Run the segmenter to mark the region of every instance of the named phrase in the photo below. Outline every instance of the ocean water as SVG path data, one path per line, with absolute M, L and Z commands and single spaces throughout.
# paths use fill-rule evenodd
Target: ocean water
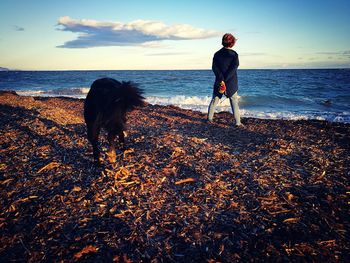
M 284 70 L 249 70 L 239 69 L 238 73 L 239 85 L 239 103 L 242 116 L 271 119 L 315 119 L 336 122 L 350 123 L 350 69 L 306 69 Z M 173 105 L 183 108 L 206 112 L 212 95 L 212 88 L 214 80 L 214 75 L 211 70 L 127 70 L 123 71 L 0 71 L 0 90 L 15 90 L 19 95 L 40 96 L 64 96 L 80 98 L 85 98 L 91 84 L 96 78 L 109 77 L 122 81 L 132 81 L 138 84 L 144 91 L 144 95 L 150 104 Z M 230 111 L 229 100 L 223 98 L 218 106 L 216 111 Z

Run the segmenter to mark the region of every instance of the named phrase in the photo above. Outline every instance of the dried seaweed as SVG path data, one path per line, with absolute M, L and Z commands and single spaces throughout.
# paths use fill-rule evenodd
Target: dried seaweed
M 128 115 L 127 151 L 118 152 L 116 164 L 108 163 L 106 154 L 107 141 L 103 140 L 101 146 L 104 162 L 102 167 L 94 166 L 90 145 L 86 139 L 86 131 L 82 116 L 83 100 L 60 98 L 44 98 L 22 97 L 3 91 L 0 95 L 0 121 L 2 129 L 0 140 L 0 257 L 2 262 L 13 261 L 45 262 L 50 261 L 81 262 L 225 262 L 248 261 L 350 261 L 349 217 L 350 125 L 320 121 L 298 121 L 243 119 L 245 126 L 235 129 L 231 113 L 218 113 L 213 124 L 206 123 L 204 114 L 174 107 L 149 105 Z

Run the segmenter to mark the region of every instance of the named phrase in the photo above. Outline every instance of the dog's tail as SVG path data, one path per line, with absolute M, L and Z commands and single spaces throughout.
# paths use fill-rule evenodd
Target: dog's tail
M 120 100 L 123 100 L 126 110 L 132 110 L 136 108 L 137 107 L 144 106 L 146 105 L 145 100 L 145 98 L 141 95 L 143 95 L 143 91 L 142 89 L 138 87 L 138 85 L 130 81 L 126 82 L 123 81 L 121 84 L 121 89 Z

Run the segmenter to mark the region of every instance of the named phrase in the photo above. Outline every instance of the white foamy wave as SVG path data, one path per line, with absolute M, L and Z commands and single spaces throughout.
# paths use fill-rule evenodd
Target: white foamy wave
M 207 112 L 208 108 L 208 106 L 212 98 L 208 96 L 203 97 L 193 96 L 185 96 L 163 97 L 151 97 L 146 97 L 146 101 L 151 104 L 156 105 L 173 105 L 181 108 L 194 110 L 203 112 Z M 219 103 L 216 108 L 217 111 L 226 111 L 230 109 L 230 103 L 228 99 L 222 99 Z
M 332 112 L 315 113 L 309 112 L 295 112 L 285 111 L 281 112 L 275 111 L 267 111 L 251 110 L 241 107 L 240 112 L 242 117 L 248 117 L 264 119 L 273 119 L 296 120 L 324 120 L 332 122 L 350 123 L 350 112 L 340 112 L 336 113 Z M 208 113 L 208 107 L 212 97 L 206 96 L 207 97 L 187 96 L 175 96 L 173 97 L 147 97 L 146 99 L 148 103 L 155 105 L 173 105 L 181 108 L 199 111 L 204 113 Z M 216 108 L 216 112 L 232 112 L 229 100 L 224 98 L 219 103 Z M 238 100 L 243 100 L 240 96 Z
M 83 94 L 87 94 L 89 92 L 90 88 L 91 87 L 82 87 L 84 88 L 80 88 L 81 93 Z
M 17 94 L 23 96 L 38 96 L 51 97 L 60 96 L 78 98 L 85 98 L 90 89 L 90 87 L 78 87 L 74 88 L 60 88 L 48 90 L 20 90 L 16 91 Z
M 319 120 L 333 122 L 350 123 L 350 112 L 342 112 L 336 113 L 326 112 L 322 113 L 300 112 L 290 112 L 286 111 L 282 112 L 277 112 L 259 111 L 243 109 L 240 109 L 241 116 L 245 117 L 249 117 L 263 119 L 267 119 L 298 120 Z
M 147 102 L 151 104 L 166 105 L 186 106 L 186 105 L 190 106 L 197 105 L 208 105 L 210 102 L 211 98 L 209 97 L 186 96 L 185 96 L 176 96 L 172 97 L 147 97 Z
M 246 98 L 244 97 L 239 97 L 240 105 L 240 112 L 242 117 L 248 117 L 264 119 L 274 119 L 297 120 L 324 120 L 332 122 L 350 123 L 350 112 L 308 112 L 294 111 L 296 112 L 288 111 L 275 111 L 267 108 L 261 110 L 251 109 L 250 104 L 246 102 Z M 168 97 L 146 96 L 146 101 L 151 104 L 156 105 L 173 105 L 184 109 L 188 109 L 202 112 L 203 113 L 207 113 L 209 104 L 212 98 L 208 96 L 198 97 L 200 96 L 178 96 Z M 78 98 L 84 99 L 90 89 L 89 87 L 79 87 L 75 88 L 67 88 L 47 90 L 32 90 L 16 91 L 18 95 L 27 96 L 38 96 L 53 97 L 60 96 Z M 224 97 L 218 104 L 216 108 L 216 112 L 228 112 L 232 113 L 229 100 Z
M 41 90 L 24 90 L 22 91 L 16 91 L 17 94 L 21 96 L 39 96 L 44 92 Z

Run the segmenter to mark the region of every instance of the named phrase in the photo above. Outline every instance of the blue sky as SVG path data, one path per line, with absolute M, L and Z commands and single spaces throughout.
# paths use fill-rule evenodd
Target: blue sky
M 238 39 L 235 49 L 240 55 L 240 68 L 350 68 L 350 0 L 318 0 L 298 1 L 284 0 L 206 1 L 176 0 L 113 1 L 69 0 L 65 1 L 45 0 L 0 0 L 0 67 L 29 70 L 110 69 L 210 69 L 213 52 L 220 48 L 221 37 L 223 33 L 232 32 Z

